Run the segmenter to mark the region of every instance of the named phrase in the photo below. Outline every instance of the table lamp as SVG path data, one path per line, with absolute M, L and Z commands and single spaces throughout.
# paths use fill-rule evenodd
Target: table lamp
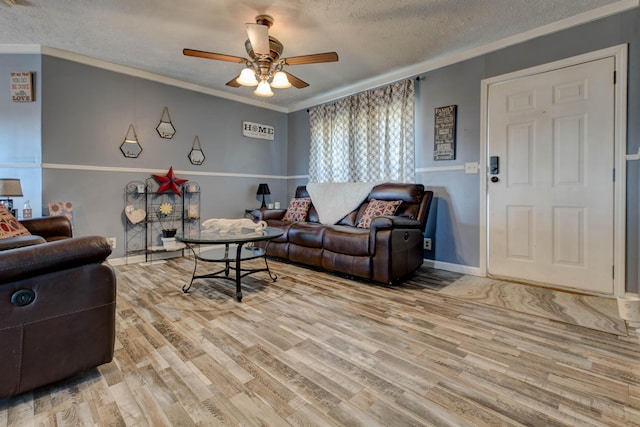
M 266 208 L 265 195 L 270 195 L 270 191 L 267 183 L 262 183 L 258 185 L 258 189 L 256 194 L 259 196 L 261 195 L 262 197 L 262 203 L 261 207 L 262 209 Z
M 4 204 L 11 213 L 16 217 L 16 211 L 13 207 L 13 199 L 9 197 L 22 197 L 23 195 L 21 184 L 19 179 L 11 178 L 0 178 L 0 203 Z

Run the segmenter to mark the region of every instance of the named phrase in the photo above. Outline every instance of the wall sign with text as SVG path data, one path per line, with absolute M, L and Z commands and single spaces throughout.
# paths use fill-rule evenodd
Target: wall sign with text
M 275 131 L 274 127 L 262 124 L 244 121 L 242 123 L 242 134 L 247 137 L 254 138 L 269 140 L 274 140 L 275 136 Z
M 454 160 L 456 157 L 456 121 L 457 105 L 448 106 L 435 108 L 434 121 L 434 160 Z
M 10 72 L 11 80 L 11 84 L 10 89 L 12 101 L 17 102 L 31 102 L 34 100 L 33 93 L 33 74 L 30 72 Z

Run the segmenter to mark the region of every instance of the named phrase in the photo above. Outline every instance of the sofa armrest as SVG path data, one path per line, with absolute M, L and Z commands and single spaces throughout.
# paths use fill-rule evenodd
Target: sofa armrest
M 20 222 L 31 234 L 43 237 L 46 241 L 52 238 L 72 238 L 72 228 L 70 220 L 64 216 L 53 216 L 51 217 L 46 217 L 22 220 Z
M 0 251 L 35 245 L 39 244 L 46 243 L 45 239 L 39 236 L 33 235 L 27 235 L 25 236 L 19 236 L 10 238 L 0 239 Z
M 14 249 L 0 252 L 0 283 L 24 279 L 54 271 L 62 270 L 93 263 L 102 263 L 111 253 L 111 248 L 107 238 L 100 236 L 89 236 L 70 239 L 67 239 Z
M 253 211 L 252 210 L 251 214 L 255 219 L 257 221 L 265 221 L 270 219 L 281 220 L 284 216 L 286 209 L 257 209 Z
M 402 228 L 407 229 L 420 229 L 422 225 L 420 221 L 406 217 L 398 216 L 382 216 L 374 218 L 371 222 L 370 229 L 373 235 L 379 230 L 388 229 Z

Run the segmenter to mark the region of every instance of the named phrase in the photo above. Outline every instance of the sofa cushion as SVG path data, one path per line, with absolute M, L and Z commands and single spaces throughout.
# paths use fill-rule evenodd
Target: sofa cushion
M 305 221 L 308 213 L 311 202 L 311 198 L 292 198 L 288 206 L 287 210 L 282 220 L 286 222 L 300 222 Z
M 65 216 L 49 216 L 22 220 L 21 224 L 33 235 L 41 236 L 47 241 L 59 240 L 65 238 L 71 238 L 73 234 L 72 226 L 70 220 Z
M 341 272 L 349 276 L 352 276 L 364 278 L 370 278 L 372 271 L 372 257 L 368 256 L 355 256 L 343 254 L 338 254 L 328 250 L 324 250 L 322 257 L 322 267 L 329 270 Z
M 277 242 L 287 242 L 289 241 L 288 237 L 288 233 L 291 226 L 296 223 L 291 222 L 287 222 L 280 220 L 270 219 L 266 221 L 268 226 L 271 227 L 277 228 L 285 232 L 280 236 L 273 239 L 270 241 Z
M 1 204 L 0 205 L 0 239 L 32 235 L 22 224 L 20 224 L 17 220 L 9 211 L 7 207 Z
M 413 219 L 425 217 L 420 211 L 424 193 L 424 186 L 420 184 L 409 185 L 397 183 L 385 183 L 375 187 L 369 195 L 369 199 L 386 200 L 401 200 L 403 203 L 399 206 L 394 215 L 397 216 L 407 217 Z
M 357 224 L 357 228 L 362 228 L 369 229 L 371 222 L 374 218 L 386 215 L 394 215 L 394 214 L 398 207 L 403 202 L 400 200 L 388 201 L 373 199 L 371 199 L 367 206 L 367 207 Z
M 32 235 L 26 236 L 20 236 L 9 238 L 4 238 L 0 239 L 0 251 L 2 251 L 10 249 L 14 249 L 22 247 L 35 245 L 39 244 L 46 243 L 46 240 L 40 236 Z
M 359 212 L 358 208 L 347 215 L 341 220 L 338 223 L 338 225 L 342 225 L 355 227 L 357 223 L 357 216 Z
M 324 225 L 315 223 L 307 223 L 302 222 L 298 223 L 294 223 L 290 228 L 288 234 L 289 242 L 296 245 L 313 248 L 322 248 L 323 244 L 323 238 L 326 228 Z
M 324 248 L 335 253 L 342 254 L 346 254 L 356 256 L 370 256 L 370 234 L 368 229 L 364 229 L 348 226 L 333 225 L 335 226 L 325 226 L 326 230 L 324 234 L 323 244 Z

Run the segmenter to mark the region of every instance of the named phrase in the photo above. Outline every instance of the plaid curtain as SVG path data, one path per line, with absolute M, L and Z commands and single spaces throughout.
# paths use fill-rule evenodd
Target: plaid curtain
M 367 182 L 383 180 L 395 180 L 403 182 L 415 182 L 414 99 L 414 79 L 408 79 L 384 87 L 368 91 L 327 104 L 311 108 L 309 112 L 311 139 L 309 172 L 311 182 Z

